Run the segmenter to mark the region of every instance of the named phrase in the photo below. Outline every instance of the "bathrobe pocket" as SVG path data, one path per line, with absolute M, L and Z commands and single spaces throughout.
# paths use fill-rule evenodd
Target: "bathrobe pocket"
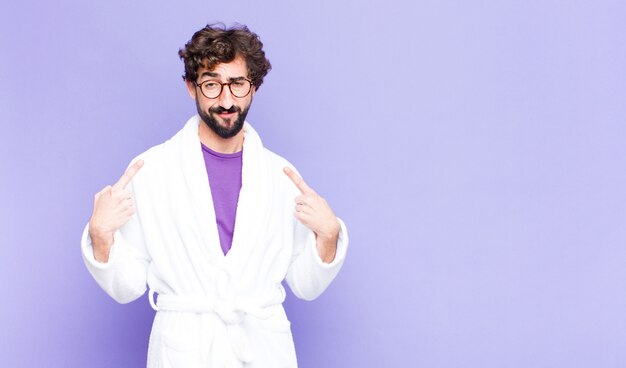
M 255 359 L 251 367 L 293 368 L 297 366 L 295 349 L 289 321 L 285 319 L 274 321 L 269 325 L 265 323 L 263 327 L 253 329 L 252 341 L 254 342 Z
M 169 312 L 165 322 L 163 332 L 160 337 L 160 359 L 162 368 L 195 367 L 199 367 L 201 358 L 200 351 L 200 330 L 197 315 L 187 313 Z

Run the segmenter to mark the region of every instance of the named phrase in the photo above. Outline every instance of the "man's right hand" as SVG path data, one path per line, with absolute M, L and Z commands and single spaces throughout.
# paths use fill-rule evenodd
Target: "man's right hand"
M 129 221 L 136 211 L 134 201 L 132 197 L 132 192 L 126 188 L 135 175 L 144 164 L 143 160 L 139 160 L 126 170 L 126 171 L 116 183 L 112 186 L 108 185 L 99 192 L 95 194 L 94 201 L 94 209 L 89 224 L 89 232 L 93 246 L 95 259 L 100 262 L 108 262 L 109 253 L 114 241 L 113 236 L 116 231 Z

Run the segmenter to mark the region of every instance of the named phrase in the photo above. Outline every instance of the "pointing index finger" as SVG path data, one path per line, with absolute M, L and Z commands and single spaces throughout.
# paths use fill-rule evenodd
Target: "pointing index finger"
M 130 167 L 127 170 L 113 186 L 113 190 L 118 190 L 125 189 L 132 179 L 143 165 L 145 161 L 139 160 Z
M 286 166 L 283 170 L 286 175 L 287 175 L 300 191 L 302 194 L 313 193 L 314 193 L 314 190 L 310 188 L 298 174 L 294 171 L 287 167 Z

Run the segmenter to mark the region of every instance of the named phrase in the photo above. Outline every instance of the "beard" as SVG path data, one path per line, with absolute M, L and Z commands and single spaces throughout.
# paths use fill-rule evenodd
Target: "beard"
M 220 137 L 226 139 L 231 138 L 238 134 L 243 127 L 249 109 L 248 105 L 243 111 L 240 107 L 233 105 L 228 110 L 220 106 L 208 109 L 208 113 L 200 108 L 198 101 L 196 101 L 197 111 L 202 120 L 206 123 L 208 127 Z M 224 112 L 231 113 L 237 113 L 237 117 L 230 127 L 221 125 L 218 121 L 216 115 Z M 224 119 L 224 123 L 229 124 L 232 119 Z

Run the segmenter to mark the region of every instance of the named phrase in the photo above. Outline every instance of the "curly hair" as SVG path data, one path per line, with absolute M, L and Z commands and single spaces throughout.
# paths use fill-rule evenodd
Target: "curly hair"
M 182 79 L 190 81 L 196 81 L 198 77 L 198 70 L 203 67 L 209 70 L 214 69 L 217 64 L 230 62 L 240 55 L 246 61 L 248 76 L 257 90 L 260 86 L 264 78 L 271 69 L 271 65 L 263 50 L 263 45 L 257 34 L 253 33 L 244 25 L 227 28 L 222 24 L 208 25 L 194 34 L 191 39 L 178 53 L 185 65 L 185 73 Z

